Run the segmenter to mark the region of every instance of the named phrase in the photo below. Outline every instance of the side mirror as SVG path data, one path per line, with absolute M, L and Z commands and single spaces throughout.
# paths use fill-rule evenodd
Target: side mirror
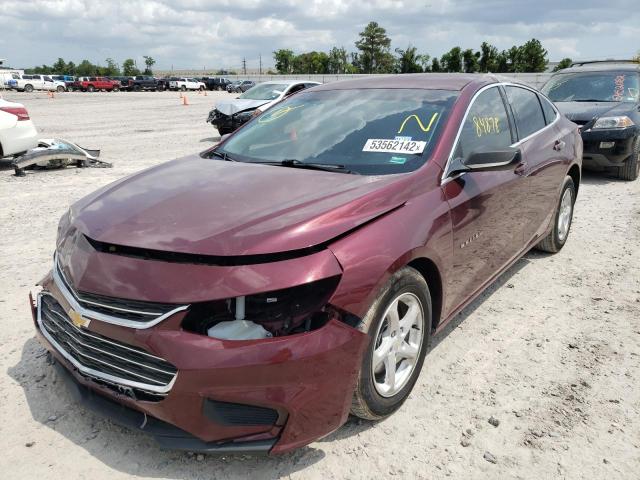
M 464 158 L 457 158 L 452 161 L 449 170 L 449 176 L 459 173 L 465 172 L 482 171 L 499 171 L 512 169 L 521 162 L 521 150 L 516 148 L 508 147 L 497 149 L 492 149 L 484 147 L 480 147 L 470 153 L 468 157 Z

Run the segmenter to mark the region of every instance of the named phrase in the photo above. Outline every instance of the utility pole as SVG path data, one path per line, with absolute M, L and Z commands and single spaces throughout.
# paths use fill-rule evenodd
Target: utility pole
M 259 54 L 259 74 L 262 75 L 262 65 L 261 54 Z
M 243 57 L 243 73 L 246 77 L 246 58 Z

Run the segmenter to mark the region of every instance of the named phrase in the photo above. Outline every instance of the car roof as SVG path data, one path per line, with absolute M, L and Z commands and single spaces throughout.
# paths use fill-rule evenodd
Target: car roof
M 484 84 L 494 83 L 498 81 L 497 77 L 491 74 L 436 73 L 419 73 L 417 74 L 377 75 L 345 80 L 322 84 L 313 88 L 314 91 L 329 90 L 363 89 L 370 88 L 381 88 L 451 90 L 461 90 L 471 83 Z
M 302 83 L 308 83 L 320 85 L 321 84 L 320 82 L 300 79 L 293 79 L 295 80 L 287 79 L 283 79 L 281 80 L 273 80 L 262 82 L 261 81 L 261 85 L 270 84 L 286 85 L 290 85 Z
M 638 63 L 627 61 L 597 61 L 593 62 L 577 63 L 568 68 L 560 70 L 558 73 L 570 73 L 587 72 L 610 71 L 623 71 L 640 72 L 640 63 Z

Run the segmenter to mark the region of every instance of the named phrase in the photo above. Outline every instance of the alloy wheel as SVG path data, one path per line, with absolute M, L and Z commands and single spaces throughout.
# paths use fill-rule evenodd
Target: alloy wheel
M 560 205 L 560 209 L 557 222 L 558 238 L 560 242 L 564 242 L 567 237 L 571 223 L 573 204 L 573 197 L 571 189 L 567 188 L 564 193 Z
M 403 293 L 393 300 L 385 312 L 376 334 L 371 365 L 373 382 L 376 390 L 382 397 L 391 397 L 398 393 L 408 382 L 419 358 L 424 332 L 424 314 L 423 307 L 418 297 L 411 293 Z

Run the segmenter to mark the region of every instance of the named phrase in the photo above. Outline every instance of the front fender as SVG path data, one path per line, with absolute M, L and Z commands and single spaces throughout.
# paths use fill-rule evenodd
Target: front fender
M 448 206 L 441 190 L 437 188 L 413 198 L 403 206 L 387 214 L 349 235 L 333 243 L 329 247 L 343 268 L 343 275 L 330 303 L 335 306 L 362 318 L 366 313 L 379 292 L 394 272 L 418 258 L 426 258 L 434 262 L 440 273 L 443 285 L 452 257 L 452 230 Z

